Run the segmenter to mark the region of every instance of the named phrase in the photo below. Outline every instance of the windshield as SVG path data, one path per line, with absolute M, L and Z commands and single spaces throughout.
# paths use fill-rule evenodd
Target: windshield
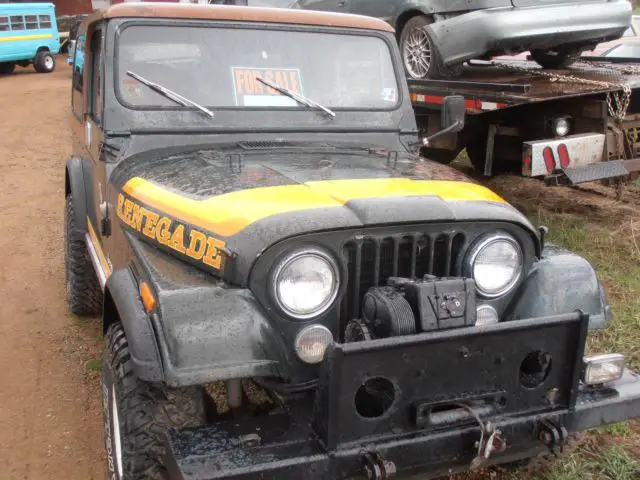
M 128 75 L 126 71 L 132 71 L 150 81 L 155 82 L 201 105 L 211 108 L 306 108 L 293 99 L 259 81 L 258 77 L 329 108 L 338 109 L 392 109 L 398 104 L 398 85 L 388 44 L 380 37 L 375 36 L 241 28 L 221 28 L 186 26 L 133 26 L 122 30 L 117 48 L 118 61 L 117 76 L 118 91 L 122 101 L 132 107 L 176 107 L 175 103 Z

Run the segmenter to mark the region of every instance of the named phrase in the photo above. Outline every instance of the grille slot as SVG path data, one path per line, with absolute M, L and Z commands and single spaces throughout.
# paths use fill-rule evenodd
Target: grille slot
M 341 320 L 346 321 L 360 316 L 361 301 L 364 295 L 371 286 L 385 286 L 389 277 L 396 276 L 414 278 L 421 278 L 427 274 L 443 277 L 460 275 L 459 266 L 459 259 L 464 249 L 466 237 L 463 233 L 451 231 L 437 234 L 409 233 L 387 236 L 364 236 L 351 238 L 344 244 L 343 257 L 347 267 L 347 290 L 341 305 Z

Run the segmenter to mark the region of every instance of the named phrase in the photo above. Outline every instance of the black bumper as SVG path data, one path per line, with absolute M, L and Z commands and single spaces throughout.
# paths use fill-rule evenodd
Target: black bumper
M 573 314 L 531 321 L 526 320 L 482 328 L 472 328 L 334 346 L 327 354 L 315 399 L 293 403 L 284 411 L 266 416 L 221 422 L 214 425 L 168 432 L 167 464 L 173 479 L 343 479 L 365 477 L 365 469 L 386 468 L 388 474 L 397 470 L 397 478 L 432 478 L 468 469 L 477 452 L 476 442 L 489 421 L 499 429 L 506 444 L 505 451 L 493 453 L 483 465 L 507 462 L 532 456 L 548 448 L 542 441 L 561 440 L 567 433 L 640 416 L 640 376 L 629 371 L 615 384 L 595 389 L 578 386 L 589 316 Z M 393 400 L 383 414 L 375 416 L 383 407 L 375 407 L 377 396 L 363 406 L 360 385 L 373 377 L 391 380 Z M 551 368 L 542 376 L 528 368 L 522 376 L 522 360 L 532 351 L 541 351 L 551 355 Z

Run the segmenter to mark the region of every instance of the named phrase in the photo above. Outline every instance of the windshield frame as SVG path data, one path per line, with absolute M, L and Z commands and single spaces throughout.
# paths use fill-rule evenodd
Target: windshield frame
M 134 105 L 126 101 L 122 94 L 121 86 L 118 80 L 120 76 L 120 54 L 121 36 L 123 32 L 130 28 L 138 26 L 145 26 L 183 28 L 221 28 L 280 31 L 288 32 L 317 33 L 374 37 L 384 42 L 388 49 L 391 65 L 396 82 L 397 96 L 395 104 L 385 108 L 329 107 L 336 112 L 393 112 L 401 109 L 404 103 L 404 89 L 401 82 L 405 81 L 404 72 L 398 72 L 398 66 L 392 53 L 394 46 L 384 32 L 369 30 L 340 27 L 329 27 L 325 26 L 281 24 L 258 22 L 183 20 L 175 20 L 171 21 L 167 19 L 150 20 L 133 19 L 120 24 L 115 31 L 113 63 L 113 83 L 116 100 L 126 109 L 136 111 L 190 111 L 191 109 L 177 105 Z M 307 111 L 317 116 L 317 112 L 300 105 L 288 107 L 273 107 L 219 106 L 203 105 L 214 112 L 220 111 L 235 112 L 292 112 Z M 162 84 L 161 79 L 149 79 L 155 82 Z

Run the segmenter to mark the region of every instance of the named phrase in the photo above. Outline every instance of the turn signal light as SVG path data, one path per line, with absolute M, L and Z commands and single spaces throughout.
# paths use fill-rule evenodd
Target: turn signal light
M 139 287 L 139 290 L 142 301 L 143 304 L 147 313 L 150 314 L 153 312 L 156 306 L 156 300 L 149 285 L 145 282 L 142 282 Z

